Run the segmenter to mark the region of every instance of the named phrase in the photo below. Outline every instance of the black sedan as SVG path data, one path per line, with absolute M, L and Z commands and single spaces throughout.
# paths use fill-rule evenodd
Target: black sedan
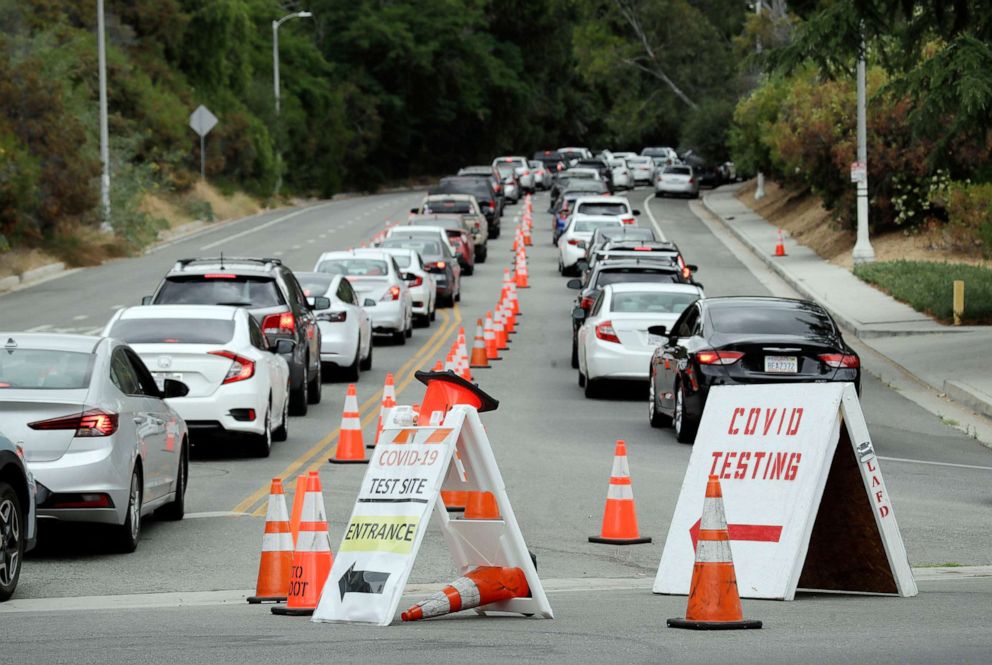
M 670 331 L 650 328 L 650 333 L 668 338 L 653 354 L 649 370 L 649 417 L 653 427 L 674 426 L 678 442 L 693 442 L 710 386 L 764 383 L 852 382 L 860 393 L 861 380 L 860 357 L 845 342 L 834 321 L 824 309 L 812 301 L 762 297 L 721 297 L 699 300 L 685 310 Z

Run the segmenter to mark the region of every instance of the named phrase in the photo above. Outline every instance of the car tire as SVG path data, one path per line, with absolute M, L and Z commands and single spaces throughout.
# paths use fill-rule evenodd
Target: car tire
M 474 274 L 474 264 L 470 266 L 465 266 L 463 269 L 463 275 L 467 275 L 470 276 Z
M 272 431 L 272 440 L 279 442 L 286 441 L 288 437 L 289 409 L 289 400 L 287 397 L 284 402 L 281 425 Z M 289 389 L 287 384 L 287 394 Z
M 299 387 L 290 390 L 290 414 L 296 416 L 305 416 L 308 411 L 307 391 L 308 379 L 308 361 L 304 361 L 303 374 Z
M 600 393 L 600 380 L 595 380 L 587 376 L 585 377 L 584 396 L 588 399 L 593 399 L 599 397 Z
M 373 353 L 373 345 L 370 341 L 368 355 L 360 363 L 360 369 L 363 371 L 369 371 L 372 369 Z
M 488 254 L 487 247 L 483 246 L 476 251 L 476 262 L 481 263 L 485 263 L 487 259 Z
M 260 458 L 266 458 L 270 455 L 273 437 L 271 414 L 271 404 L 267 407 L 264 422 L 265 431 L 261 434 L 250 434 L 250 450 L 253 456 Z
M 454 297 L 454 301 L 452 302 L 461 302 L 461 294 L 460 285 L 459 283 L 459 288 L 455 296 Z
M 685 393 L 681 382 L 677 384 L 675 392 L 676 398 L 676 402 L 673 417 L 673 428 L 674 426 L 677 441 L 681 443 L 690 444 L 694 442 L 696 424 L 689 418 L 685 412 Z
M 665 428 L 672 426 L 672 417 L 664 414 L 658 405 L 655 382 L 655 378 L 649 374 L 649 385 L 648 414 L 650 425 L 655 428 Z
M 188 446 L 184 440 L 181 446 L 179 465 L 177 469 L 175 497 L 173 501 L 156 510 L 156 516 L 161 519 L 171 521 L 178 521 L 183 519 L 185 511 L 185 495 L 188 485 Z
M 409 339 L 413 337 L 414 327 L 412 314 L 409 320 L 408 319 L 408 324 L 405 333 L 406 338 Z
M 345 367 L 341 368 L 341 375 L 344 380 L 351 382 L 358 382 L 360 375 L 360 342 L 356 350 L 354 359 L 351 364 Z
M 571 366 L 574 370 L 579 368 L 577 339 L 573 333 L 571 356 Z
M 407 338 L 406 332 L 405 328 L 399 330 L 392 333 L 392 339 L 394 343 L 401 346 L 406 344 Z
M 141 467 L 136 465 L 131 475 L 128 504 L 126 510 L 126 518 L 123 524 L 115 527 L 114 539 L 115 550 L 121 553 L 131 553 L 135 551 L 140 540 L 141 520 L 141 510 L 143 494 Z
M 26 544 L 27 530 L 24 520 L 24 515 L 20 500 L 14 488 L 6 482 L 0 481 L 0 559 L 5 565 L 3 570 L 0 574 L 0 603 L 8 600 L 15 592 L 18 582 Z
M 437 305 L 436 301 L 434 302 L 432 306 L 429 313 L 429 317 L 428 318 L 429 322 L 434 322 L 436 319 L 436 309 Z
M 322 363 L 318 362 L 316 376 L 312 377 L 307 385 L 307 402 L 310 404 L 320 404 L 322 397 L 322 386 L 323 380 Z
M 580 388 L 584 388 L 586 384 L 586 378 L 585 376 L 580 369 L 577 374 L 578 374 L 578 385 Z

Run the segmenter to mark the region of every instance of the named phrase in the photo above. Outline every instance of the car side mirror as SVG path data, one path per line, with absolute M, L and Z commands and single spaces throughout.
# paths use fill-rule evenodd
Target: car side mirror
M 687 264 L 686 267 L 687 268 L 692 272 L 696 272 L 699 270 L 698 265 L 694 264 Z
M 576 267 L 578 268 L 580 272 L 584 272 L 588 270 L 590 266 L 589 262 L 583 259 L 579 259 L 576 263 Z
M 641 211 L 638 209 L 634 209 L 633 208 L 632 213 L 635 216 L 639 216 L 641 215 Z
M 141 298 L 141 305 L 150 305 L 152 304 L 153 296 L 149 295 L 147 295 Z
M 374 299 L 370 298 L 365 298 L 363 302 L 363 307 L 372 307 L 376 305 L 376 301 Z
M 325 310 L 331 308 L 331 302 L 329 298 L 325 297 L 311 297 L 306 298 L 311 310 Z
M 586 311 L 580 307 L 575 307 L 572 312 L 572 316 L 573 320 L 580 323 L 585 321 L 587 317 Z
M 653 325 L 648 327 L 647 331 L 651 335 L 662 337 L 666 336 L 667 332 L 667 326 L 663 325 Z
M 272 352 L 278 355 L 287 355 L 292 354 L 295 348 L 296 344 L 295 340 L 285 338 L 281 338 L 276 341 L 275 345 L 271 348 Z
M 184 383 L 180 381 L 172 379 L 165 379 L 162 392 L 163 398 L 176 398 L 188 396 L 189 391 L 189 387 Z
M 580 279 L 574 278 L 569 280 L 566 284 L 567 288 L 575 290 L 580 290 L 582 287 L 582 283 Z
M 415 207 L 410 209 L 410 213 L 415 214 L 419 214 L 420 210 L 418 210 L 420 209 Z

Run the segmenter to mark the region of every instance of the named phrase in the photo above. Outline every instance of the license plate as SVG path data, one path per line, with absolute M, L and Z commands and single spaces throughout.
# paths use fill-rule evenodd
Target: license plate
M 182 381 L 183 377 L 182 373 L 168 373 L 156 372 L 152 374 L 159 391 L 164 391 L 164 384 L 166 379 L 170 379 L 178 381 Z
M 764 360 L 765 368 L 765 373 L 798 373 L 798 358 L 794 356 L 766 356 Z
M 648 337 L 648 344 L 656 346 L 661 345 L 663 342 L 662 337 L 657 335 L 649 334 Z

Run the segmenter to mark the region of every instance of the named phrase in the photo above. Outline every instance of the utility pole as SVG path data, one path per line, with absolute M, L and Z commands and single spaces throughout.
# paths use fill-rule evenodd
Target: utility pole
M 857 237 L 853 252 L 853 263 L 857 265 L 873 262 L 875 258 L 875 253 L 869 239 L 869 218 L 867 155 L 866 118 L 866 48 L 864 37 L 864 25 L 862 22 L 861 37 L 861 44 L 857 66 L 857 171 L 859 171 L 857 181 Z
M 104 16 L 104 0 L 97 0 L 98 63 L 99 91 L 100 156 L 102 164 L 101 185 L 101 207 L 102 217 L 101 230 L 105 232 L 113 232 L 113 227 L 111 221 L 109 144 L 106 57 L 105 21 Z
M 312 13 L 308 11 L 300 11 L 288 15 L 278 20 L 272 20 L 273 46 L 273 85 L 276 122 L 275 132 L 277 164 L 278 171 L 275 191 L 277 195 L 281 187 L 282 177 L 282 153 L 279 145 L 280 135 L 280 116 L 281 110 L 280 87 L 280 75 L 278 33 L 280 26 L 288 20 L 295 18 L 312 18 Z
M 765 197 L 764 180 L 764 174 L 759 169 L 756 178 L 755 200 L 760 200 Z M 755 14 L 760 17 L 762 10 L 762 0 L 755 0 Z M 756 53 L 760 54 L 762 50 L 761 38 L 759 33 L 756 40 Z

